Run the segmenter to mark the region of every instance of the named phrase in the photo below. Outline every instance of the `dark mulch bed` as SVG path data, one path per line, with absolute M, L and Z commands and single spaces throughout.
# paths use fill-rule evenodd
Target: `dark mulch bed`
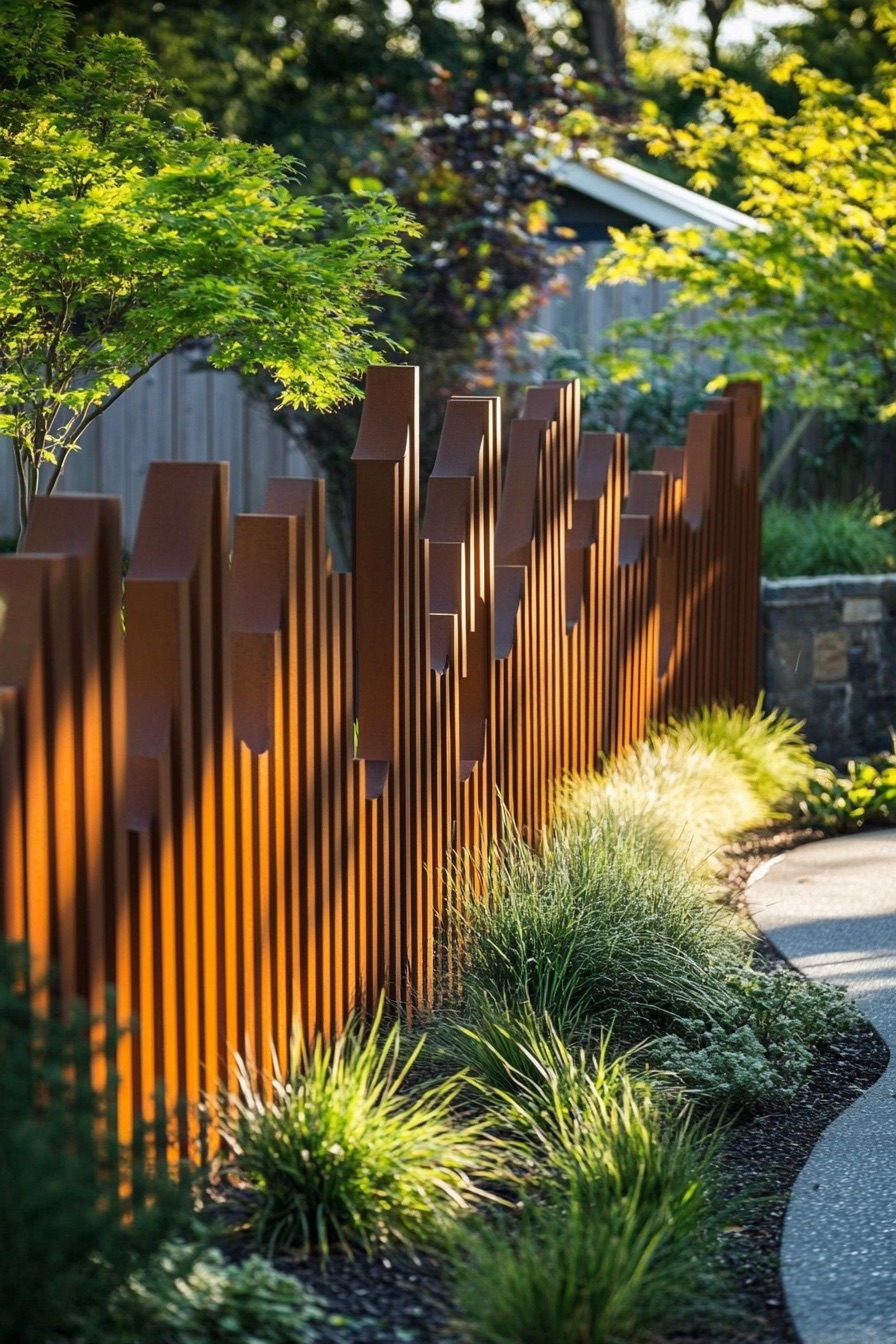
M 729 1236 L 727 1261 L 736 1297 L 733 1322 L 726 1332 L 700 1330 L 677 1338 L 674 1344 L 721 1344 L 732 1339 L 757 1344 L 800 1344 L 783 1301 L 778 1267 L 781 1236 L 789 1191 L 822 1131 L 882 1074 L 888 1059 L 887 1048 L 869 1025 L 860 1024 L 826 1052 L 787 1109 L 735 1124 L 721 1153 L 723 1182 L 732 1193 L 750 1192 L 749 1216 Z M 451 1300 L 437 1259 L 396 1254 L 376 1262 L 333 1256 L 326 1270 L 317 1262 L 278 1261 L 321 1295 L 335 1313 L 343 1313 L 357 1322 L 357 1328 L 334 1325 L 326 1337 L 334 1344 L 355 1340 L 368 1344 L 457 1344 L 451 1328 Z M 749 836 L 730 852 L 728 878 L 733 908 L 746 912 L 744 892 L 749 875 L 761 862 L 781 851 L 819 837 L 811 832 L 778 830 Z M 759 937 L 755 955 L 770 968 L 783 962 L 769 942 Z

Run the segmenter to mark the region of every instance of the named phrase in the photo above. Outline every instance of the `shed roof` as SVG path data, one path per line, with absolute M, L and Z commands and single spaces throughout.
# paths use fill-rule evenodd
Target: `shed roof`
M 550 171 L 554 180 L 571 190 L 603 204 L 617 217 L 629 217 L 632 222 L 643 222 L 659 229 L 699 226 L 719 228 L 729 231 L 744 229 L 763 232 L 767 227 L 764 222 L 612 156 L 596 159 L 592 165 L 557 158 L 551 162 Z

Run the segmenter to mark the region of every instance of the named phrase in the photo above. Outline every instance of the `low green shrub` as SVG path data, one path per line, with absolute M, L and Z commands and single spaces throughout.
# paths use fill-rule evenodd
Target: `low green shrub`
M 880 500 L 870 494 L 845 504 L 823 502 L 796 509 L 773 499 L 764 506 L 762 532 L 762 574 L 768 578 L 838 574 L 865 574 L 885 572 L 893 569 L 896 558 L 896 542 L 892 527 L 893 515 L 881 511 Z
M 596 822 L 557 826 L 537 856 L 516 838 L 495 849 L 481 878 L 488 895 L 457 889 L 451 915 L 462 951 L 461 980 L 470 1010 L 480 1016 L 483 1003 L 514 1014 L 523 1008 L 538 1018 L 548 1016 L 563 1036 L 597 1025 L 610 1026 L 622 1012 L 625 1030 L 634 1041 L 656 1029 L 667 1030 L 675 1018 L 718 1013 L 727 997 L 726 973 L 742 961 L 741 940 L 721 910 L 711 902 L 705 884 L 664 851 L 642 827 L 605 812 Z
M 336 1324 L 319 1299 L 292 1276 L 278 1272 L 259 1256 L 253 1256 L 242 1263 L 228 1263 L 219 1250 L 174 1242 L 166 1246 L 111 1297 L 101 1344 L 245 1344 L 251 1340 L 270 1344 L 315 1344 L 324 1337 L 318 1327 Z
M 66 1021 L 36 1013 L 29 992 L 26 950 L 0 943 L 0 1220 L 0 1339 L 23 1344 L 41 1344 L 100 1307 L 140 1262 L 191 1216 L 186 1191 L 169 1181 L 164 1170 L 155 1174 L 148 1160 L 116 1143 L 114 1128 L 115 1079 L 100 1095 L 92 1086 L 91 1073 L 95 1049 L 111 1051 L 116 1041 L 111 1030 L 100 1042 L 85 1013 L 74 1010 Z M 139 1193 L 139 1200 L 125 1201 L 121 1193 L 123 1181 Z
M 287 1072 L 275 1069 L 270 1102 L 260 1093 L 249 1065 L 239 1059 L 239 1093 L 229 1099 L 220 1127 L 233 1155 L 233 1170 L 258 1193 L 252 1221 L 258 1242 L 269 1254 L 290 1247 L 327 1253 L 334 1244 L 368 1251 L 394 1240 L 417 1246 L 438 1236 L 454 1218 L 470 1209 L 479 1196 L 476 1180 L 501 1174 L 501 1156 L 495 1144 L 483 1144 L 481 1123 L 459 1120 L 454 1106 L 463 1081 L 454 1077 L 411 1091 L 404 1087 L 423 1041 L 402 1061 L 398 1024 L 382 1034 L 382 1006 L 368 1031 L 355 1022 L 327 1046 L 319 1037 L 309 1050 L 296 1035 Z
M 842 989 L 820 982 L 812 982 L 793 972 L 780 970 L 770 974 L 759 971 L 742 971 L 730 979 L 731 1007 L 716 1020 L 698 1019 L 677 1024 L 676 1032 L 653 1041 L 648 1052 L 655 1065 L 676 1074 L 683 1083 L 689 1096 L 715 1109 L 758 1110 L 773 1108 L 791 1100 L 813 1063 L 816 1049 L 828 1044 L 855 1024 L 858 1015 Z
M 805 825 L 835 833 L 854 832 L 866 826 L 888 826 L 896 824 L 896 754 L 883 753 L 862 761 L 850 761 L 842 774 L 827 766 L 820 766 L 809 781 L 799 805 L 799 817 Z

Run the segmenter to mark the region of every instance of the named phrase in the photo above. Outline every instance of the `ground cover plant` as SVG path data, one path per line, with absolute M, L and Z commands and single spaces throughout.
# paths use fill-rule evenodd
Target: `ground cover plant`
M 662 1068 L 675 1072 L 691 1098 L 717 1109 L 746 1110 L 769 1109 L 789 1102 L 813 1065 L 816 1047 L 828 1044 L 857 1023 L 857 1014 L 842 991 L 783 969 L 770 973 L 746 968 L 735 975 L 730 1008 L 714 1021 L 705 1018 L 677 1024 L 677 1032 L 650 1043 L 649 1056 Z
M 833 834 L 858 831 L 867 826 L 888 826 L 896 824 L 896 753 L 878 753 L 866 760 L 849 761 L 842 773 L 829 766 L 820 766 L 810 780 L 799 805 L 799 815 L 804 824 Z
M 219 1249 L 177 1241 L 166 1244 L 143 1269 L 138 1270 L 111 1296 L 107 1322 L 103 1328 L 104 1344 L 242 1344 L 255 1340 L 268 1344 L 316 1344 L 321 1337 L 318 1328 L 326 1324 L 349 1325 L 347 1320 L 334 1319 L 322 1306 L 316 1296 L 292 1276 L 275 1270 L 263 1257 L 255 1255 L 240 1263 L 228 1262 Z
M 765 577 L 775 579 L 796 576 L 816 576 L 834 574 L 870 574 L 891 571 L 896 563 L 896 538 L 892 529 L 893 515 L 882 510 L 879 499 L 869 494 L 846 503 L 826 501 L 798 509 L 776 500 L 768 501 L 763 510 L 761 571 Z

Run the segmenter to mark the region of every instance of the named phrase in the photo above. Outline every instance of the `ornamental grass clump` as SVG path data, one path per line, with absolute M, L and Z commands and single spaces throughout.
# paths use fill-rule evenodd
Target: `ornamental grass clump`
M 474 1024 L 492 1010 L 548 1016 L 563 1036 L 612 1024 L 621 1013 L 618 1030 L 633 1042 L 654 1031 L 667 1031 L 676 1018 L 719 1012 L 727 998 L 726 973 L 743 961 L 742 941 L 720 908 L 712 903 L 704 883 L 666 852 L 643 827 L 605 812 L 597 820 L 557 827 L 537 855 L 515 836 L 494 850 L 480 877 L 486 895 L 460 885 L 455 891 L 451 917 L 461 954 L 460 979 L 464 995 L 459 1007 Z
M 712 1173 L 714 1139 L 645 1077 L 634 1074 L 630 1057 L 611 1057 L 605 1037 L 596 1053 L 570 1050 L 548 1022 L 540 1032 L 530 1025 L 523 1034 L 530 1065 L 513 1079 L 513 1088 L 492 1098 L 529 1150 L 535 1165 L 537 1195 L 525 1202 L 520 1220 L 482 1227 L 462 1240 L 456 1275 L 459 1312 L 466 1338 L 498 1344 L 578 1344 L 651 1338 L 699 1320 L 718 1285 L 718 1249 L 730 1209 L 715 1189 Z
M 696 871 L 714 875 L 720 868 L 720 852 L 737 834 L 772 822 L 792 796 L 804 790 L 815 766 L 796 721 L 776 711 L 765 713 L 760 702 L 754 710 L 709 706 L 652 729 L 646 739 L 633 744 L 614 761 L 606 762 L 602 772 L 571 778 L 560 792 L 556 812 L 559 821 L 580 820 L 611 814 L 649 829 L 659 843 Z
M 381 1006 L 369 1030 L 354 1022 L 329 1045 L 318 1036 L 309 1049 L 296 1034 L 286 1072 L 275 1062 L 269 1103 L 258 1089 L 250 1065 L 238 1059 L 239 1092 L 231 1098 L 221 1129 L 233 1155 L 233 1173 L 254 1188 L 259 1199 L 251 1219 L 258 1244 L 270 1254 L 289 1248 L 326 1254 L 335 1246 L 369 1252 L 392 1241 L 417 1246 L 437 1238 L 457 1216 L 466 1213 L 481 1196 L 477 1181 L 502 1174 L 499 1148 L 482 1142 L 483 1124 L 458 1118 L 455 1103 L 463 1081 L 453 1077 L 414 1091 L 406 1081 L 423 1044 L 422 1039 L 403 1061 L 398 1023 L 384 1030 Z
M 702 1209 L 692 1193 L 670 1211 L 669 1205 L 652 1207 L 628 1201 L 603 1209 L 573 1195 L 566 1205 L 528 1203 L 516 1225 L 484 1226 L 468 1241 L 458 1262 L 456 1297 L 461 1338 L 481 1344 L 629 1344 L 658 1339 L 658 1332 L 690 1327 L 712 1313 L 718 1289 L 708 1261 L 710 1239 L 700 1227 Z
M 879 498 L 871 492 L 849 502 L 824 501 L 796 509 L 778 500 L 770 500 L 763 508 L 762 541 L 762 574 L 769 579 L 840 574 L 872 574 L 890 572 L 896 564 L 896 540 L 893 529 L 894 514 L 882 510 Z
M 737 706 L 707 705 L 687 715 L 672 717 L 667 724 L 651 729 L 649 740 L 654 743 L 664 740 L 681 745 L 692 745 L 729 759 L 757 799 L 769 809 L 768 820 L 774 819 L 774 812 L 804 790 L 817 765 L 802 733 L 803 724 L 780 710 L 765 711 L 761 696 L 754 710 Z

